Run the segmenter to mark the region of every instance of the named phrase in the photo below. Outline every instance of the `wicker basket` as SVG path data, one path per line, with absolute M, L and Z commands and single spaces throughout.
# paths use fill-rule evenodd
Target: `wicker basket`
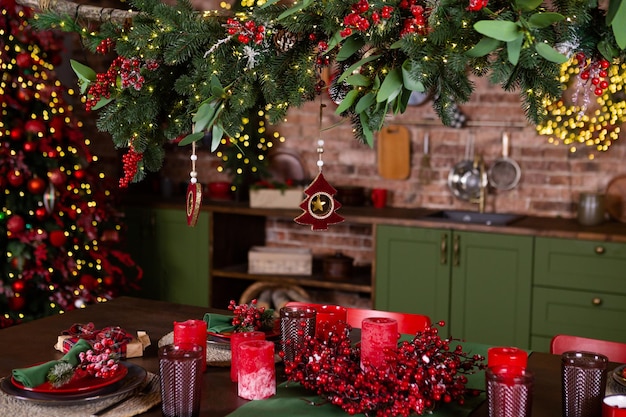
M 297 285 L 260 281 L 252 284 L 243 292 L 239 300 L 239 304 L 246 304 L 255 299 L 264 299 L 263 301 L 259 300 L 259 304 L 271 308 L 275 309 L 276 312 L 288 302 L 293 301 L 310 302 L 311 298 L 305 289 Z M 269 300 L 265 298 L 267 294 L 270 294 Z

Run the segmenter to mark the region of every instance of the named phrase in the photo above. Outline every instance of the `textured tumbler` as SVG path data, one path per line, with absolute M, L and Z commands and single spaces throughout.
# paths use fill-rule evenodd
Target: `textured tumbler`
M 486 370 L 486 380 L 489 417 L 530 417 L 532 404 L 534 375 L 531 372 L 525 369 L 513 366 L 502 365 L 500 366 L 491 367 Z
M 583 352 L 569 351 L 562 354 L 562 397 L 563 417 L 597 417 L 601 416 L 602 401 L 605 392 L 606 378 L 606 369 L 608 360 L 606 356 L 591 352 Z
M 316 309 L 309 307 L 291 306 L 287 306 L 280 309 L 281 347 L 284 353 L 284 360 L 290 362 L 294 360 L 297 351 L 304 341 L 305 336 L 314 336 L 316 317 Z
M 200 413 L 200 406 L 203 365 L 202 359 L 203 351 L 201 346 L 194 344 L 179 344 L 177 345 L 166 345 L 159 349 L 159 365 L 162 401 L 162 412 L 164 417 L 198 417 Z
M 230 372 L 232 382 L 237 382 L 238 380 L 239 346 L 241 343 L 253 340 L 265 340 L 265 333 L 261 331 L 251 331 L 249 332 L 236 332 L 231 335 L 230 343 L 231 355 L 231 374 Z

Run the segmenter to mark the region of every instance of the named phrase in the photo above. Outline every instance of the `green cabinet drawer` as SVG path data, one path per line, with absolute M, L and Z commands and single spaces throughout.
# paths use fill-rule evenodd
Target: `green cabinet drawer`
M 603 339 L 626 342 L 626 296 L 609 293 L 535 287 L 533 293 L 532 333 L 534 337 L 540 337 L 549 338 L 560 333 Z
M 537 237 L 535 243 L 535 254 L 534 281 L 536 285 L 606 292 L 626 295 L 626 244 L 611 242 L 575 240 Z

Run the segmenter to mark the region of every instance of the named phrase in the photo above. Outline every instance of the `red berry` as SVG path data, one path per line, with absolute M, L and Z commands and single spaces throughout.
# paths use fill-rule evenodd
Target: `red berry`
M 603 89 L 598 87 L 594 90 L 594 94 L 597 96 L 599 96 L 603 95 L 604 91 Z

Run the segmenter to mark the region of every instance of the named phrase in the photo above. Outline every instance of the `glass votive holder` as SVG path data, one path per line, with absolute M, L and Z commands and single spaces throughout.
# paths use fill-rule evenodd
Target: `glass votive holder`
M 515 366 L 499 365 L 501 366 L 490 367 L 485 370 L 489 417 L 531 417 L 533 391 L 534 375 L 528 370 Z
M 379 317 L 366 318 L 362 321 L 361 338 L 361 369 L 365 369 L 365 367 L 373 367 L 379 369 L 385 369 L 387 365 L 386 357 L 388 353 L 396 351 L 399 337 L 398 328 L 398 324 L 395 319 Z
M 316 338 L 323 340 L 327 338 L 330 333 L 345 330 L 347 315 L 347 308 L 335 305 L 322 305 L 316 308 L 316 315 L 315 334 Z
M 160 348 L 158 353 L 161 394 L 162 400 L 162 413 L 164 417 L 199 417 L 200 410 L 202 379 L 202 361 L 203 351 L 200 345 L 194 344 L 170 344 Z
M 597 417 L 601 415 L 602 402 L 605 392 L 608 357 L 592 352 L 568 351 L 561 354 L 562 386 L 562 399 L 563 417 Z
M 232 334 L 230 339 L 231 359 L 231 382 L 237 382 L 238 380 L 239 348 L 240 344 L 248 341 L 255 340 L 265 340 L 265 333 L 261 331 L 251 331 L 249 332 L 236 332 Z
M 203 351 L 202 358 L 202 371 L 206 371 L 206 352 L 207 330 L 207 323 L 203 320 L 190 319 L 182 322 L 174 322 L 173 327 L 174 327 L 173 334 L 173 344 L 195 344 L 200 345 Z
M 294 361 L 297 352 L 303 344 L 306 336 L 314 336 L 315 332 L 316 315 L 316 311 L 313 307 L 295 306 L 286 306 L 280 309 L 280 320 L 281 342 L 281 347 L 284 355 L 283 359 L 290 362 Z
M 276 394 L 276 377 L 274 355 L 274 342 L 263 340 L 252 340 L 244 342 L 239 345 L 238 388 L 238 395 L 242 398 L 250 400 L 266 399 Z

